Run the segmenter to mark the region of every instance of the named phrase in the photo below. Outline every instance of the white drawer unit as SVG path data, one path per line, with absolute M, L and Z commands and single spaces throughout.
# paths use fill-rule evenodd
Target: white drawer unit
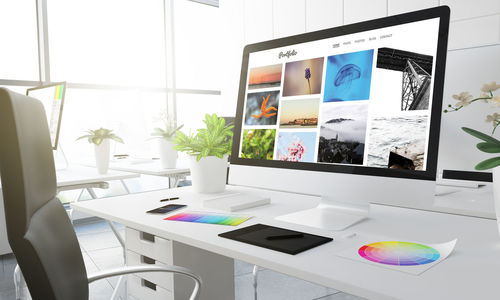
M 125 230 L 125 239 L 126 249 L 163 263 L 168 264 L 172 264 L 172 241 L 168 240 L 143 232 L 127 227 Z
M 209 300 L 219 300 L 234 299 L 234 263 L 233 259 L 178 242 L 166 239 L 128 227 L 125 228 L 125 245 L 127 265 L 170 265 L 181 266 L 189 269 L 202 278 L 203 282 L 200 299 Z M 152 272 L 150 273 L 139 273 L 129 277 L 127 285 L 128 294 L 136 299 L 145 300 L 154 299 L 187 299 L 194 288 L 194 282 L 185 276 L 166 272 Z
M 133 275 L 128 275 L 127 286 L 129 295 L 136 299 L 143 300 L 174 300 L 174 296 L 172 292 L 161 287 L 147 280 L 137 276 Z
M 150 273 L 140 273 L 136 274 L 136 275 L 153 283 L 161 287 L 170 291 L 173 291 L 173 274 L 166 272 L 154 272 Z M 149 265 L 166 266 L 166 264 L 148 257 L 144 255 L 139 254 L 129 250 L 128 249 L 126 253 L 127 259 L 127 265 Z

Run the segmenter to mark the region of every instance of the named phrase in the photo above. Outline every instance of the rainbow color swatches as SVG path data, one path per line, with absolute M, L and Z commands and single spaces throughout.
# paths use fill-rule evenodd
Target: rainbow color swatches
M 62 83 L 61 85 L 57 85 L 56 88 L 54 98 L 54 100 L 58 100 L 62 99 L 62 94 L 64 86 Z
M 440 253 L 434 248 L 421 244 L 409 242 L 393 241 L 386 241 L 382 242 L 378 242 L 365 245 L 358 249 L 358 254 L 362 257 L 373 262 L 389 265 L 404 266 L 410 266 L 421 265 L 431 263 L 439 259 Z
M 236 226 L 244 222 L 250 218 L 250 216 L 246 216 L 226 215 L 222 214 L 210 213 L 183 212 L 166 218 L 164 220 L 180 221 L 187 222 L 199 223 L 214 224 L 223 225 Z

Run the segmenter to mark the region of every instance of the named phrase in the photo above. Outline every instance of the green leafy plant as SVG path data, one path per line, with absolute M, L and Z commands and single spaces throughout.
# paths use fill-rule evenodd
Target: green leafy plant
M 272 160 L 273 158 L 274 147 L 275 135 L 276 130 L 268 129 L 257 129 L 253 130 L 244 130 L 243 136 L 243 140 L 241 152 L 241 157 L 246 158 L 268 160 Z
M 484 103 L 500 105 L 500 95 L 494 96 L 493 92 L 500 88 L 500 85 L 495 82 L 487 83 L 482 86 L 480 96 L 475 98 L 468 92 L 462 92 L 457 95 L 453 95 L 453 98 L 458 101 L 453 107 L 450 103 L 444 111 L 446 113 L 455 112 L 470 104 L 481 100 Z M 493 128 L 490 136 L 489 135 L 467 127 L 461 127 L 465 132 L 479 139 L 484 140 L 475 146 L 481 151 L 487 153 L 500 153 L 500 141 L 493 137 L 496 129 L 500 124 L 500 114 L 496 112 L 486 116 L 485 122 L 492 123 Z M 494 157 L 478 163 L 475 167 L 476 170 L 486 170 L 500 166 L 500 157 Z
M 110 139 L 123 144 L 123 140 L 119 137 L 114 134 L 112 130 L 103 128 L 101 126 L 101 128 L 94 130 L 87 130 L 86 132 L 87 134 L 80 137 L 76 140 L 87 139 L 89 143 L 92 143 L 96 145 L 100 145 L 105 139 Z
M 187 135 L 180 131 L 177 132 L 174 142 L 176 145 L 173 149 L 184 152 L 190 155 L 196 156 L 198 161 L 202 158 L 208 156 L 215 156 L 221 158 L 226 154 L 230 154 L 231 150 L 233 133 L 231 131 L 234 126 L 230 124 L 226 126 L 224 118 L 220 118 L 215 114 L 210 115 L 206 113 L 204 122 L 207 128 L 198 129 L 196 135 L 191 133 Z
M 158 127 L 154 128 L 152 133 L 151 134 L 152 138 L 162 138 L 168 140 L 170 140 L 175 137 L 176 133 L 183 127 L 183 125 L 177 126 L 175 120 L 172 116 L 167 114 L 166 112 L 162 112 L 161 114 L 160 112 L 160 117 L 158 118 L 163 124 L 163 128 Z

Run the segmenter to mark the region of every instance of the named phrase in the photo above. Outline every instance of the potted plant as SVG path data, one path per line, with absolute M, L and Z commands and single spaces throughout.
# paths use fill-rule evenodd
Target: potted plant
M 458 101 L 454 106 L 450 105 L 443 111 L 446 113 L 454 112 L 458 111 L 472 103 L 480 101 L 484 103 L 493 104 L 500 106 L 500 95 L 495 95 L 492 93 L 499 89 L 500 89 L 500 85 L 495 82 L 491 82 L 483 85 L 481 89 L 481 93 L 479 97 L 475 97 L 468 92 L 462 92 L 452 97 Z M 478 150 L 487 153 L 500 153 L 500 140 L 493 137 L 497 128 L 500 124 L 500 114 L 495 112 L 490 115 L 487 115 L 485 121 L 492 124 L 492 130 L 490 135 L 467 127 L 462 127 L 462 130 L 475 137 L 481 140 L 476 146 Z M 500 231 L 500 156 L 496 156 L 485 160 L 478 163 L 475 167 L 476 170 L 487 170 L 492 169 L 493 177 L 493 188 L 497 221 Z
M 175 149 L 179 151 L 185 152 L 189 155 L 191 176 L 194 190 L 200 193 L 216 193 L 224 191 L 226 183 L 228 156 L 231 150 L 231 141 L 233 125 L 226 125 L 224 118 L 220 118 L 215 114 L 210 115 L 206 113 L 204 122 L 207 128 L 198 129 L 196 134 L 191 134 L 187 135 L 179 131 L 175 138 Z
M 177 152 L 174 148 L 173 140 L 176 134 L 184 125 L 176 126 L 175 120 L 172 116 L 167 114 L 166 112 L 161 112 L 159 119 L 163 124 L 162 128 L 158 127 L 154 128 L 151 134 L 152 138 L 158 140 L 160 160 L 163 168 L 167 169 L 176 167 L 177 156 L 178 158 Z
M 120 143 L 124 143 L 122 139 L 114 134 L 112 130 L 103 128 L 101 128 L 94 130 L 87 130 L 86 132 L 87 134 L 80 137 L 76 140 L 87 139 L 88 142 L 94 144 L 95 156 L 96 162 L 96 166 L 99 174 L 106 174 L 109 168 L 110 154 L 110 139 Z

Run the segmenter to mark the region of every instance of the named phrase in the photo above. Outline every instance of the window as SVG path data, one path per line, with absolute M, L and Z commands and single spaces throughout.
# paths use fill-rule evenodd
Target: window
M 14 1 L 0 1 L 0 37 L 2 41 L 2 47 L 0 47 L 0 78 L 12 80 L 38 80 L 39 73 L 38 66 L 37 29 L 36 4 L 35 0 L 18 0 Z
M 0 2 L 0 36 L 7 42 L 3 44 L 16 46 L 0 48 L 0 84 L 23 94 L 28 86 L 59 81 L 67 81 L 65 105 L 61 127 L 61 144 L 70 161 L 81 161 L 83 157 L 93 157 L 93 151 L 86 141 L 75 141 L 85 130 L 106 127 L 113 130 L 124 139 L 125 144 L 113 144 L 112 153 L 140 156 L 157 156 L 155 141 L 147 141 L 160 111 L 168 108 L 169 112 L 177 114 L 178 123 L 193 129 L 201 127 L 205 112 L 233 115 L 234 104 L 229 112 L 221 101 L 220 92 L 222 79 L 220 50 L 220 15 L 216 0 L 201 1 L 179 0 L 86 0 L 19 0 Z
M 220 20 L 220 13 L 218 8 L 189 1 L 174 1 L 175 54 L 176 60 L 176 84 L 177 88 L 190 89 L 202 89 L 211 90 L 220 89 L 221 83 L 222 70 L 221 66 L 227 63 L 221 59 Z
M 165 47 L 163 11 L 163 1 L 159 0 L 142 1 L 138 0 L 108 0 L 104 1 L 94 0 L 49 0 L 48 5 L 48 12 L 51 79 L 55 81 L 65 80 L 70 82 L 149 87 L 165 87 Z
M 117 90 L 81 88 L 71 88 L 66 91 L 65 111 L 63 116 L 61 130 L 61 142 L 70 161 L 80 161 L 84 158 L 91 161 L 93 154 L 92 146 L 86 140 L 76 141 L 78 137 L 84 135 L 84 131 L 102 127 L 111 129 L 124 140 L 125 144 L 113 143 L 112 154 L 128 154 L 134 156 L 156 156 L 154 141 L 147 140 L 155 125 L 154 118 L 162 110 L 166 109 L 165 96 L 163 92 L 153 92 L 145 90 Z

